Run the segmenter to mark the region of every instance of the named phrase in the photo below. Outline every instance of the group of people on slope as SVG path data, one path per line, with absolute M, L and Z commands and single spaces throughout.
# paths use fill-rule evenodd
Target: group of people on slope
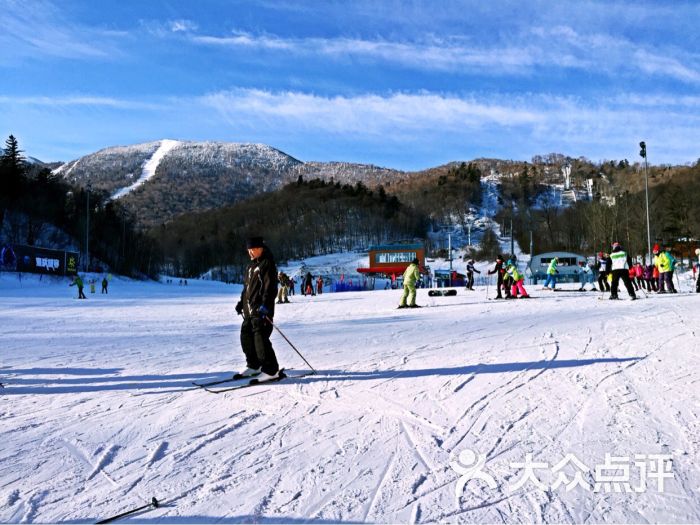
M 73 280 L 69 286 L 76 286 L 78 290 L 78 299 L 85 299 L 87 298 L 84 293 L 84 282 L 80 275 L 77 273 Z M 102 287 L 101 292 L 103 294 L 108 294 L 108 287 L 109 281 L 107 277 L 103 277 L 101 283 Z M 90 281 L 91 289 L 91 293 L 95 293 L 95 280 Z
M 524 287 L 524 276 L 518 269 L 515 259 L 511 258 L 504 261 L 503 256 L 499 254 L 496 258 L 494 269 L 487 271 L 488 275 L 496 274 L 497 278 L 497 294 L 496 299 L 504 299 L 529 298 L 529 295 Z
M 657 243 L 652 250 L 653 257 L 651 264 L 643 265 L 639 259 L 634 264 L 628 257 L 626 268 L 629 282 L 635 291 L 643 290 L 662 294 L 669 293 L 677 293 L 673 278 L 675 273 L 677 261 L 668 247 L 663 251 Z M 612 291 L 611 281 L 614 276 L 613 254 L 601 252 L 598 255 L 599 260 L 597 269 L 598 273 L 598 283 L 601 291 Z M 696 282 L 696 291 L 700 294 L 700 288 Z M 700 247 L 696 252 L 696 256 L 700 257 Z
M 290 303 L 288 297 L 295 294 L 295 289 L 296 281 L 283 272 L 279 272 L 278 277 L 279 289 L 277 297 L 277 304 Z M 299 286 L 301 295 L 315 296 L 323 294 L 324 279 L 319 275 L 315 280 L 315 288 L 314 285 L 314 279 L 310 272 L 308 272 L 302 279 Z

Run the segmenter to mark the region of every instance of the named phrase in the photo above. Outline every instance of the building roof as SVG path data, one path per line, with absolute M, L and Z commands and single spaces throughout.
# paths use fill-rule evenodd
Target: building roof
M 397 244 L 393 245 L 387 244 L 385 245 L 373 245 L 368 248 L 368 251 L 400 251 L 415 250 L 424 249 L 424 246 L 421 244 Z

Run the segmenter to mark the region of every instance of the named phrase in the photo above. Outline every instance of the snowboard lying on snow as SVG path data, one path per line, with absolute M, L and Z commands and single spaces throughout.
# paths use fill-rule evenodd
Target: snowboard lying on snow
M 457 290 L 451 289 L 447 290 L 430 290 L 428 291 L 428 295 L 432 297 L 437 296 L 456 296 L 457 294 Z

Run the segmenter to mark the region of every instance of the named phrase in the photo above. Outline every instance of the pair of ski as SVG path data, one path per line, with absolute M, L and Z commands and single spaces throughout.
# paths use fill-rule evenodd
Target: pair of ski
M 313 375 L 315 371 L 300 374 L 288 375 L 284 369 L 280 369 L 278 378 L 261 382 L 253 376 L 244 376 L 237 374 L 230 378 L 202 383 L 193 382 L 192 384 L 208 392 L 217 394 L 257 386 L 263 386 L 272 383 L 278 382 L 288 378 L 297 379 Z M 220 386 L 229 384 L 233 382 L 233 386 Z

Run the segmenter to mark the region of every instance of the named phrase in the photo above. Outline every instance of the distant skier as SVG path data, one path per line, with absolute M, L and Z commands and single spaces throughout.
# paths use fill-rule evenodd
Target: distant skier
M 287 303 L 291 302 L 288 299 L 289 279 L 287 275 L 283 272 L 279 272 L 278 277 L 279 286 L 279 290 L 277 296 L 277 304 Z
M 317 294 L 321 295 L 323 292 L 323 280 L 322 276 L 319 275 L 316 282 L 317 288 Z
M 467 280 L 466 289 L 473 291 L 474 277 L 474 272 L 478 273 L 482 273 L 474 267 L 475 261 L 472 259 L 470 259 L 467 264 L 466 270 L 467 274 Z
M 658 289 L 658 277 L 657 268 L 653 264 L 649 264 L 644 267 L 644 279 L 646 283 L 647 289 L 650 292 L 656 292 Z
M 594 283 L 594 276 L 593 271 L 590 265 L 587 261 L 579 261 L 579 278 L 581 285 L 578 291 L 585 291 L 586 284 L 590 284 L 592 287 L 592 292 L 597 290 Z
M 618 294 L 618 290 L 619 280 L 622 279 L 630 296 L 631 300 L 636 300 L 637 298 L 629 276 L 629 268 L 631 264 L 631 260 L 628 254 L 624 251 L 618 241 L 612 244 L 613 249 L 611 254 L 612 266 L 612 277 L 611 294 L 609 299 L 614 300 L 619 299 Z
M 612 262 L 608 254 L 603 252 L 598 252 L 598 264 L 597 268 L 598 272 L 598 280 L 599 288 L 602 292 L 611 290 L 610 285 L 608 281 L 608 276 L 611 272 Z
M 420 308 L 420 306 L 416 304 L 416 282 L 420 279 L 419 262 L 418 258 L 414 258 L 411 263 L 406 269 L 403 275 L 403 293 L 398 308 Z
M 304 280 L 304 295 L 315 295 L 313 284 L 313 277 L 310 272 L 307 272 L 307 273 Z
M 658 273 L 658 294 L 666 294 L 666 287 L 671 294 L 672 287 L 671 276 L 670 269 L 671 271 L 671 262 L 666 253 L 661 251 L 659 245 L 655 244 L 652 251 L 654 255 L 653 261 Z
M 516 299 L 519 292 L 521 298 L 527 298 L 529 297 L 523 285 L 524 280 L 524 276 L 518 271 L 517 266 L 514 260 L 509 259 L 506 264 L 506 271 L 512 281 L 510 296 L 506 299 Z
M 86 299 L 86 295 L 85 297 L 83 290 L 84 286 L 84 283 L 82 279 L 79 274 L 76 274 L 76 275 L 73 281 L 69 286 L 77 286 L 78 290 L 78 299 Z
M 496 258 L 495 265 L 493 269 L 488 271 L 488 276 L 495 273 L 497 276 L 497 295 L 495 299 L 503 299 L 503 296 L 501 294 L 501 290 L 504 284 L 504 279 L 505 269 L 503 268 L 504 262 L 503 256 L 499 254 Z M 510 295 L 509 289 L 506 294 L 507 296 Z
M 104 294 L 108 294 L 108 281 L 106 277 L 103 277 L 101 284 L 101 293 Z
M 666 247 L 665 252 L 670 264 L 670 275 L 668 280 L 670 287 L 671 293 L 677 293 L 673 279 L 675 271 L 677 261 L 675 257 L 673 256 L 671 247 Z
M 556 276 L 559 272 L 557 267 L 559 260 L 556 255 L 550 262 L 547 271 L 547 275 L 544 286 L 543 290 L 549 290 L 549 284 L 551 284 L 551 291 L 554 291 L 556 286 Z
M 278 285 L 276 265 L 272 253 L 265 244 L 262 237 L 252 237 L 247 240 L 248 253 L 251 261 L 246 270 L 243 289 L 240 300 L 236 306 L 236 311 L 239 315 L 243 315 L 240 337 L 242 349 L 246 357 L 247 369 L 239 374 L 244 377 L 251 377 L 258 376 L 258 382 L 264 382 L 279 378 L 279 365 L 269 337 L 273 329 L 272 322 Z
M 641 262 L 641 259 L 638 258 L 637 262 L 634 265 L 634 277 L 638 286 L 642 289 L 646 289 L 646 282 L 644 276 L 644 269 Z
M 698 261 L 697 262 L 698 276 L 696 284 L 696 293 L 700 293 L 700 248 L 697 248 L 695 251 Z

